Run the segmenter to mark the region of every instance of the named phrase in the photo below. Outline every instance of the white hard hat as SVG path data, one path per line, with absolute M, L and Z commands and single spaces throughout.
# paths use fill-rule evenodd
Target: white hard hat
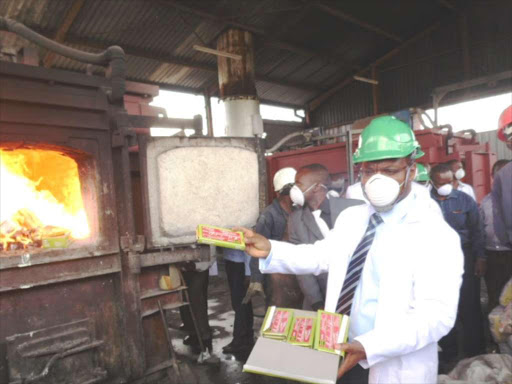
M 295 181 L 295 176 L 297 172 L 294 168 L 290 167 L 285 167 L 276 172 L 274 176 L 273 181 L 274 190 L 277 192 L 281 190 L 282 188 L 288 184 L 293 184 Z

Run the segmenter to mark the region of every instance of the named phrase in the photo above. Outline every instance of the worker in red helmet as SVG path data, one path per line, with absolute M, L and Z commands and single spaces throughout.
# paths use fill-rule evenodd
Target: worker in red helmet
M 492 197 L 494 218 L 494 230 L 497 237 L 504 246 L 512 247 L 512 162 L 502 168 L 495 176 L 491 193 Z M 498 129 L 498 138 L 506 143 L 507 147 L 512 151 L 512 105 L 503 111 L 499 118 Z

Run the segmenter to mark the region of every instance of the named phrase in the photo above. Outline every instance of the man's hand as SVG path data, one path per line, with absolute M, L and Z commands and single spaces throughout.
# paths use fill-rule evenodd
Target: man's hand
M 482 277 L 486 274 L 487 266 L 486 259 L 480 258 L 478 258 L 475 265 L 475 275 L 478 277 Z
M 264 258 L 268 256 L 270 252 L 271 248 L 271 244 L 269 240 L 263 236 L 257 233 L 252 230 L 242 227 L 232 229 L 235 231 L 240 231 L 244 233 L 246 247 L 245 252 L 251 256 L 257 258 Z
M 345 356 L 343 361 L 340 367 L 339 366 L 337 377 L 338 379 L 359 363 L 359 361 L 366 359 L 366 353 L 364 348 L 362 344 L 358 341 L 354 341 L 349 343 L 338 344 L 335 348 L 338 350 L 345 351 Z
M 266 297 L 264 291 L 264 289 L 262 283 L 258 282 L 251 282 L 248 287 L 247 292 L 242 302 L 242 304 L 248 304 L 253 297 L 257 295 L 261 295 L 265 300 Z

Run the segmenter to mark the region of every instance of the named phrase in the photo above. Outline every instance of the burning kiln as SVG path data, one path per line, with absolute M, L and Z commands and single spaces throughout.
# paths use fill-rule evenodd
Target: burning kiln
M 260 140 L 248 138 L 207 138 L 201 136 L 202 126 L 200 119 L 171 119 L 158 117 L 162 112 L 147 105 L 158 92 L 158 88 L 124 81 L 124 53 L 118 46 L 96 55 L 75 51 L 39 37 L 18 23 L 0 17 L 0 29 L 8 29 L 69 57 L 108 67 L 109 79 L 5 62 L 0 65 L 0 331 L 0 382 L 13 384 L 22 382 L 67 383 L 125 382 L 151 375 L 169 366 L 167 345 L 158 313 L 158 300 L 167 310 L 183 305 L 178 291 L 160 291 L 158 279 L 168 273 L 169 263 L 208 260 L 211 249 L 194 243 L 195 225 L 202 223 L 224 225 L 253 224 L 264 201 L 264 157 Z M 193 128 L 198 137 L 157 138 L 147 136 L 149 127 L 158 126 L 178 128 Z

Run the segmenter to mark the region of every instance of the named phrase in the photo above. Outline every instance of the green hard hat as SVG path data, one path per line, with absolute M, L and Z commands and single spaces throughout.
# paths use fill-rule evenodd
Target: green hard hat
M 359 138 L 359 146 L 353 156 L 354 163 L 407 157 L 415 152 L 414 160 L 424 155 L 417 140 L 411 128 L 405 123 L 391 116 L 382 116 L 372 120 L 370 124 L 364 129 Z
M 430 178 L 426 168 L 423 164 L 419 163 L 417 163 L 417 169 L 416 174 L 415 181 L 426 182 L 426 181 L 430 181 Z

